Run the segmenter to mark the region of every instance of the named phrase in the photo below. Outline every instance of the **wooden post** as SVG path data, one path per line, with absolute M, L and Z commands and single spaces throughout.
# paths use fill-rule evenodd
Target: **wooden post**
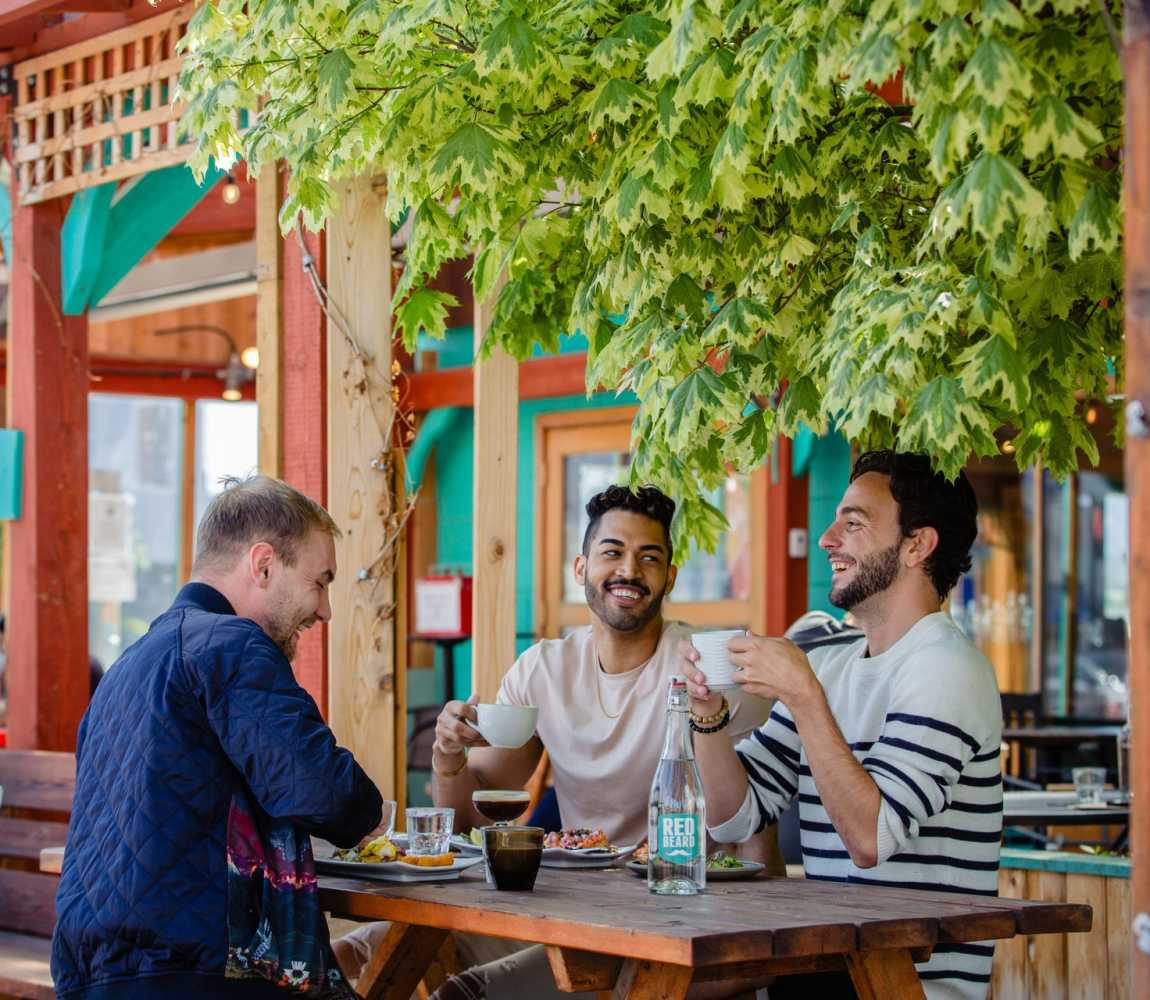
M 329 691 L 331 724 L 341 744 L 349 748 L 386 798 L 395 798 L 395 604 L 397 593 L 390 560 L 383 557 L 392 507 L 389 465 L 391 414 L 390 230 L 383 187 L 367 176 L 339 184 L 339 212 L 328 224 L 328 277 L 331 299 L 350 326 L 346 330 L 330 318 L 327 327 L 329 386 L 328 393 L 329 510 L 344 534 L 337 544 L 338 575 L 331 588 L 333 620 L 329 630 Z
M 258 452 L 260 473 L 279 478 L 282 474 L 283 425 L 282 416 L 281 373 L 283 338 L 283 319 L 281 293 L 283 246 L 278 220 L 282 189 L 278 164 L 269 164 L 262 169 L 256 182 L 256 224 L 257 286 L 256 334 L 259 363 L 256 376 L 256 391 L 258 403 Z
M 67 205 L 59 199 L 19 208 L 13 183 L 12 259 L 10 263 L 11 319 L 8 329 L 8 427 L 24 431 L 23 516 L 10 525 L 10 605 L 7 618 L 9 747 L 73 752 L 78 724 L 89 700 L 87 566 L 88 449 L 87 444 L 88 349 L 86 316 L 65 316 L 62 311 L 60 235 Z
M 1131 756 L 1133 795 L 1131 834 L 1133 865 L 1133 915 L 1150 914 L 1150 616 L 1145 612 L 1150 603 L 1150 437 L 1146 437 L 1150 427 L 1150 5 L 1144 0 L 1131 0 L 1126 6 L 1124 58 L 1126 120 L 1125 125 L 1125 305 L 1127 430 L 1125 452 L 1125 476 L 1130 512 L 1129 622 L 1130 634 L 1128 667 L 1130 715 L 1133 741 Z M 1150 997 L 1150 955 L 1133 945 L 1131 996 Z
M 294 232 L 283 241 L 282 301 L 281 410 L 282 418 L 281 457 L 282 478 L 318 502 L 326 505 L 326 472 L 327 358 L 325 317 L 303 265 L 303 252 Z M 328 710 L 327 671 L 327 628 L 308 629 L 300 637 L 294 668 L 299 683 L 309 691 L 326 717 Z M 305 247 L 321 280 L 325 277 L 325 240 L 322 234 L 307 234 L 304 238 Z
M 515 660 L 516 605 L 516 551 L 515 547 L 518 447 L 518 366 L 515 360 L 498 348 L 485 360 L 479 360 L 479 350 L 489 324 L 498 288 L 487 302 L 475 301 L 474 434 L 472 674 L 474 690 L 483 702 L 494 700 L 502 678 Z
M 789 555 L 789 533 L 791 528 L 807 528 L 808 491 L 806 479 L 797 479 L 791 474 L 792 444 L 788 438 L 779 437 L 769 461 L 766 507 L 766 578 L 765 611 L 766 634 L 777 636 L 807 610 L 807 560 L 805 551 L 801 558 Z

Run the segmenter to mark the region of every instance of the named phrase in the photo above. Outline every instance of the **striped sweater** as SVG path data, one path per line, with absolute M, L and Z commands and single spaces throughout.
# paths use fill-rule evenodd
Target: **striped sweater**
M 877 831 L 878 865 L 869 869 L 856 868 L 823 806 L 790 712 L 779 702 L 765 724 L 736 748 L 750 781 L 740 812 L 710 831 L 717 842 L 740 842 L 777 817 L 798 796 L 804 866 L 807 878 L 996 895 L 1002 825 L 1002 785 L 999 759 L 1002 723 L 1000 698 L 992 666 L 944 612 L 923 617 L 883 655 L 866 657 L 866 641 L 814 649 L 808 656 L 845 740 L 878 787 L 882 798 Z M 985 998 L 990 978 L 993 944 L 939 944 L 928 962 L 917 966 L 930 1000 Z

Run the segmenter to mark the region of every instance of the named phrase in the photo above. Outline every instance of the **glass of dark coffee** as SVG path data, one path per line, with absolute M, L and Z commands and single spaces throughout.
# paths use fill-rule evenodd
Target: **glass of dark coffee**
M 524 813 L 530 805 L 530 796 L 528 792 L 520 790 L 476 790 L 472 796 L 472 803 L 477 812 L 489 819 L 498 826 L 506 826 L 514 819 Z
M 544 831 L 541 827 L 500 825 L 483 828 L 485 855 L 490 880 L 498 890 L 529 891 L 533 889 L 542 858 Z

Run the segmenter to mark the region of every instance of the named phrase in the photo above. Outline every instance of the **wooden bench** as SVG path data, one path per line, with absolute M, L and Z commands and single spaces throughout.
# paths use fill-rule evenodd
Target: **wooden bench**
M 0 998 L 15 997 L 24 1000 L 52 1000 L 55 996 L 50 973 L 50 940 L 55 920 L 54 900 L 59 878 L 40 872 L 40 849 L 65 844 L 75 784 L 75 758 L 73 754 L 39 751 L 17 751 L 0 749 L 0 788 L 4 789 L 0 810 Z

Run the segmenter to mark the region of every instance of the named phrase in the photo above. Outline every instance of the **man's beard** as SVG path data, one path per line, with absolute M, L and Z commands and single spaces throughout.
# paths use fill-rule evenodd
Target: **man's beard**
M 900 559 L 901 541 L 889 548 L 865 559 L 857 561 L 854 579 L 837 591 L 832 584 L 829 596 L 830 603 L 836 607 L 849 611 L 873 596 L 884 591 L 893 584 L 898 575 L 901 563 Z
M 646 605 L 640 605 L 633 609 L 622 608 L 609 603 L 606 585 L 600 587 L 593 584 L 588 578 L 585 582 L 585 593 L 588 604 L 593 614 L 611 628 L 621 632 L 629 632 L 638 631 L 659 615 L 666 590 L 666 586 L 656 595 L 652 596 Z M 637 581 L 626 581 L 614 579 L 608 582 L 614 585 L 631 587 L 644 595 L 650 595 L 649 589 Z
M 267 623 L 266 632 L 289 661 L 293 661 L 297 651 L 300 632 L 298 628 L 300 622 L 296 617 L 285 613 L 281 616 L 276 614 Z

